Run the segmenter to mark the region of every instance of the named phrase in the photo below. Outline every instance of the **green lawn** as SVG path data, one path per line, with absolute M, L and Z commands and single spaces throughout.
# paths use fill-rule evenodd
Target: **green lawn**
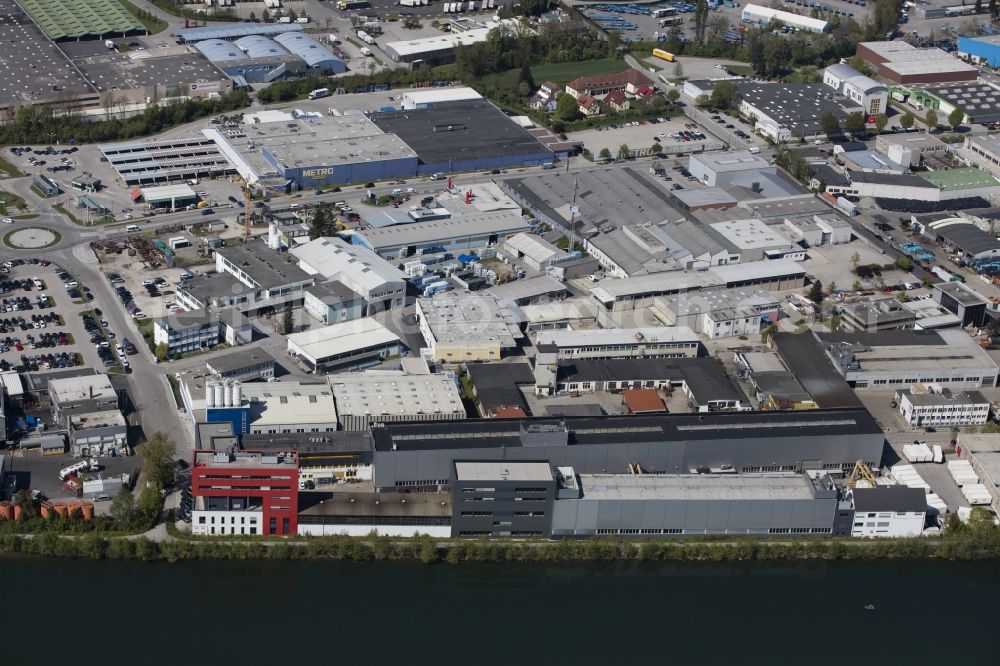
M 620 60 L 612 59 L 599 59 L 584 61 L 539 65 L 531 68 L 532 77 L 538 85 L 547 80 L 551 80 L 557 83 L 564 84 L 578 77 L 623 71 L 629 68 L 628 64 Z M 483 77 L 483 83 L 487 84 L 501 81 L 511 87 L 516 87 L 520 73 L 520 69 L 512 69 L 504 72 Z
M 754 75 L 753 68 L 749 65 L 727 65 L 727 69 L 729 69 L 734 75 L 750 77 Z
M 0 156 L 0 171 L 4 172 L 13 177 L 18 177 L 22 175 L 22 172 L 15 166 Z
M 11 209 L 17 209 L 22 210 L 26 207 L 25 200 L 18 195 L 6 191 L 0 190 L 0 210 L 9 215 L 11 214 Z
M 628 64 L 623 61 L 615 59 L 600 59 L 595 60 L 565 63 L 549 64 L 536 66 L 531 68 L 532 75 L 538 85 L 547 80 L 551 80 L 557 83 L 566 83 L 579 77 L 623 71 L 629 68 Z

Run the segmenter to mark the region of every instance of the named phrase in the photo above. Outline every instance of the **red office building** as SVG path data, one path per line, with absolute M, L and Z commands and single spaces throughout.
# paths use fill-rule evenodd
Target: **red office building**
M 222 451 L 196 450 L 194 454 L 191 487 L 193 499 L 192 533 L 198 535 L 296 535 L 298 506 L 298 458 L 296 452 L 278 453 L 265 453 L 257 451 Z

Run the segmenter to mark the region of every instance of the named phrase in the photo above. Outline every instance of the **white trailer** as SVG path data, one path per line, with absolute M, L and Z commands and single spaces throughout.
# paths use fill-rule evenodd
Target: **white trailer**
M 98 464 L 95 458 L 87 458 L 79 461 L 59 470 L 59 477 L 60 481 L 64 481 L 70 476 L 85 471 L 94 471 L 98 469 Z
M 271 9 L 281 8 L 281 0 L 264 0 L 265 7 Z

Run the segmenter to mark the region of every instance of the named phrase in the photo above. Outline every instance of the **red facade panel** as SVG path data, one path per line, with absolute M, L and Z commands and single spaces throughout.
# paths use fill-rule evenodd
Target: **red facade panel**
M 192 469 L 191 490 L 193 497 L 244 497 L 262 500 L 262 534 L 297 535 L 298 465 L 238 467 L 234 465 L 200 463 L 196 461 Z

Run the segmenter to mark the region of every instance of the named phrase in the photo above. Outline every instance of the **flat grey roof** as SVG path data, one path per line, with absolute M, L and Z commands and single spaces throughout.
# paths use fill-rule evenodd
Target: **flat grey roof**
M 301 282 L 311 281 L 313 277 L 298 267 L 296 259 L 288 254 L 283 254 L 271 249 L 262 241 L 250 241 L 250 242 L 218 249 L 217 252 L 248 275 L 252 280 L 265 289 Z
M 557 297 L 567 292 L 565 285 L 558 280 L 548 275 L 542 275 L 532 278 L 518 280 L 489 288 L 485 291 L 499 299 L 509 299 L 515 301 L 540 297 L 547 295 Z
M 792 473 L 769 473 L 765 474 L 728 474 L 720 475 L 680 474 L 631 475 L 617 474 L 579 474 L 583 500 L 663 500 L 686 501 L 698 500 L 735 501 L 810 500 L 814 498 L 812 483 L 805 475 Z
M 643 222 L 659 223 L 665 221 L 676 221 L 685 216 L 673 207 L 672 198 L 659 182 L 631 167 L 608 166 L 604 168 L 570 173 L 554 170 L 529 177 L 508 180 L 505 184 L 533 208 L 565 227 L 572 216 L 570 207 L 575 198 L 579 211 L 574 219 L 578 226 L 610 229 Z
M 213 357 L 205 363 L 208 367 L 218 373 L 223 374 L 262 364 L 273 364 L 276 359 L 263 348 L 251 348 Z
M 200 302 L 207 305 L 212 296 L 234 296 L 252 290 L 229 273 L 209 273 L 186 280 L 178 289 L 187 293 Z
M 927 501 L 924 489 L 920 488 L 912 488 L 900 485 L 880 486 L 873 488 L 857 488 L 853 491 L 854 507 L 856 512 L 870 512 L 887 511 L 924 513 L 927 509 Z
M 313 295 L 328 305 L 331 304 L 347 302 L 361 298 L 361 296 L 340 282 L 334 281 L 327 281 L 307 287 L 306 291 Z
M 134 57 L 137 52 L 121 53 L 110 51 L 101 44 L 101 51 L 96 54 L 73 58 L 74 65 L 89 79 L 99 92 L 143 88 L 159 85 L 172 86 L 182 84 L 202 82 L 228 81 L 228 77 L 199 52 L 189 47 L 175 47 L 171 49 L 155 49 L 147 52 L 148 57 Z
M 78 71 L 74 69 L 69 59 L 42 31 L 26 12 L 13 0 L 0 0 L 0 104 L 21 102 L 30 103 L 52 99 L 61 95 L 73 96 L 85 93 L 94 93 L 94 89 Z
M 950 224 L 932 229 L 934 234 L 945 239 L 963 251 L 973 255 L 1000 250 L 1000 242 L 992 235 L 970 223 L 971 224 Z
M 232 40 L 249 35 L 266 35 L 303 30 L 303 25 L 295 23 L 252 23 L 238 22 L 225 24 L 215 24 L 211 26 L 179 29 L 170 34 L 181 40 L 188 42 L 212 39 Z
M 371 114 L 371 118 L 383 131 L 393 133 L 415 152 L 423 164 L 437 164 L 489 157 L 524 156 L 539 160 L 551 160 L 553 154 L 549 149 L 490 102 L 481 99 L 442 103 L 429 108 Z
M 981 295 L 965 285 L 959 282 L 934 283 L 933 288 L 949 295 L 965 307 L 986 304 L 987 300 Z
M 749 81 L 735 83 L 744 101 L 765 113 L 772 119 L 788 129 L 795 135 L 822 133 L 820 118 L 828 112 L 832 113 L 842 121 L 852 112 L 861 110 L 860 106 L 839 95 L 831 88 L 822 83 L 812 84 L 763 83 Z
M 793 377 L 801 384 L 821 408 L 861 407 L 862 403 L 823 351 L 822 345 L 809 333 L 797 334 L 777 333 L 774 337 L 777 352 Z
M 552 481 L 554 477 L 551 466 L 548 462 L 485 461 L 456 462 L 454 463 L 456 472 L 456 480 L 461 481 Z
M 225 138 L 260 175 L 274 172 L 274 166 L 264 158 L 261 151 L 266 150 L 286 169 L 333 166 L 416 157 L 416 153 L 398 137 L 383 131 L 361 113 L 341 116 L 301 117 L 289 121 L 252 124 L 242 126 L 245 137 Z

